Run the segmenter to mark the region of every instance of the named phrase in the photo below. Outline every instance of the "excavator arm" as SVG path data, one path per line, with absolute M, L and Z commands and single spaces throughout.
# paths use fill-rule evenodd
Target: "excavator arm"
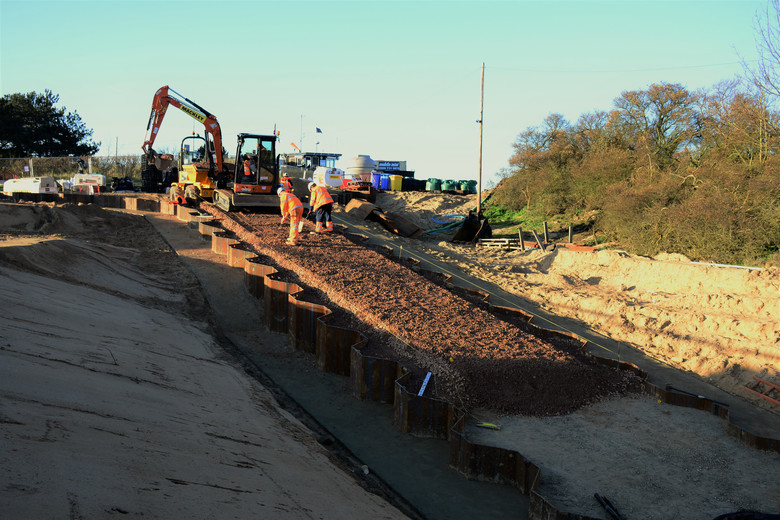
M 214 147 L 216 165 L 218 174 L 223 173 L 223 161 L 221 128 L 214 115 L 196 103 L 172 90 L 167 85 L 162 87 L 155 93 L 145 139 L 142 148 L 147 155 L 149 155 L 162 123 L 169 105 L 176 107 L 204 125 L 206 133 L 211 135 Z

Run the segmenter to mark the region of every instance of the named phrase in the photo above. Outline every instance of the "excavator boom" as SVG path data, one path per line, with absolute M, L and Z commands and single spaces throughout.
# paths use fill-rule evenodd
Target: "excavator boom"
M 167 85 L 162 87 L 156 92 L 154 97 L 146 134 L 142 149 L 148 155 L 153 145 L 165 116 L 168 106 L 172 105 L 203 124 L 205 128 L 205 132 L 211 135 L 214 147 L 215 160 L 218 174 L 223 172 L 222 136 L 220 126 L 214 115 L 196 103 L 171 89 Z

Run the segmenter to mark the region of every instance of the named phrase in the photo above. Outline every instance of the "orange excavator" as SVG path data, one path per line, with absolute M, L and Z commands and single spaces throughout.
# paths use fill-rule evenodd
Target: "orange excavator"
M 166 177 L 170 179 L 169 199 L 175 203 L 193 203 L 201 199 L 212 200 L 217 206 L 226 211 L 242 208 L 278 205 L 274 188 L 280 178 L 275 146 L 278 136 L 244 133 L 237 134 L 238 143 L 235 166 L 224 160 L 221 129 L 215 116 L 198 104 L 174 91 L 167 86 L 163 86 L 155 94 L 144 143 L 144 158 L 142 162 L 143 191 L 160 192 L 166 188 Z M 205 129 L 205 138 L 195 134 L 182 139 L 178 165 L 171 154 L 159 154 L 152 148 L 169 105 L 176 107 L 203 124 Z
M 142 182 L 144 191 L 161 192 L 170 186 L 170 199 L 177 202 L 184 197 L 196 199 L 201 198 L 211 199 L 219 177 L 226 175 L 224 161 L 223 162 L 221 128 L 215 116 L 198 104 L 174 91 L 166 85 L 157 90 L 154 96 L 145 140 L 142 146 L 144 157 L 142 164 Z M 152 148 L 170 104 L 179 109 L 204 125 L 206 136 L 189 136 L 183 140 L 179 163 L 175 164 L 173 155 L 158 153 Z M 196 146 L 202 142 L 200 149 Z

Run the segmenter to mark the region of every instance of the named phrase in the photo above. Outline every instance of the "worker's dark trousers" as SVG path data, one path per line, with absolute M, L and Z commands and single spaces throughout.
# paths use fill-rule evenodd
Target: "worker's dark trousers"
M 317 233 L 332 232 L 333 230 L 333 224 L 331 216 L 333 203 L 329 203 L 317 208 L 315 216 L 316 222 L 315 230 Z

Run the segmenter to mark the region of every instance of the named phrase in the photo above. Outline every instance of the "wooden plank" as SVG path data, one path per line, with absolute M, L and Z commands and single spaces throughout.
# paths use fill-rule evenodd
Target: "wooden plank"
M 354 198 L 346 205 L 345 211 L 352 216 L 364 220 L 374 211 L 379 210 L 378 206 L 359 198 Z
M 388 212 L 377 211 L 373 214 L 378 220 L 381 225 L 390 231 L 405 237 L 416 238 L 422 234 L 422 230 L 413 223 L 401 216 Z
M 545 251 L 545 247 L 536 231 L 534 229 L 532 232 L 537 243 L 542 251 Z
M 509 238 L 490 238 L 486 239 L 479 239 L 478 244 L 489 246 L 494 245 L 500 245 L 515 244 L 519 243 L 519 239 Z

